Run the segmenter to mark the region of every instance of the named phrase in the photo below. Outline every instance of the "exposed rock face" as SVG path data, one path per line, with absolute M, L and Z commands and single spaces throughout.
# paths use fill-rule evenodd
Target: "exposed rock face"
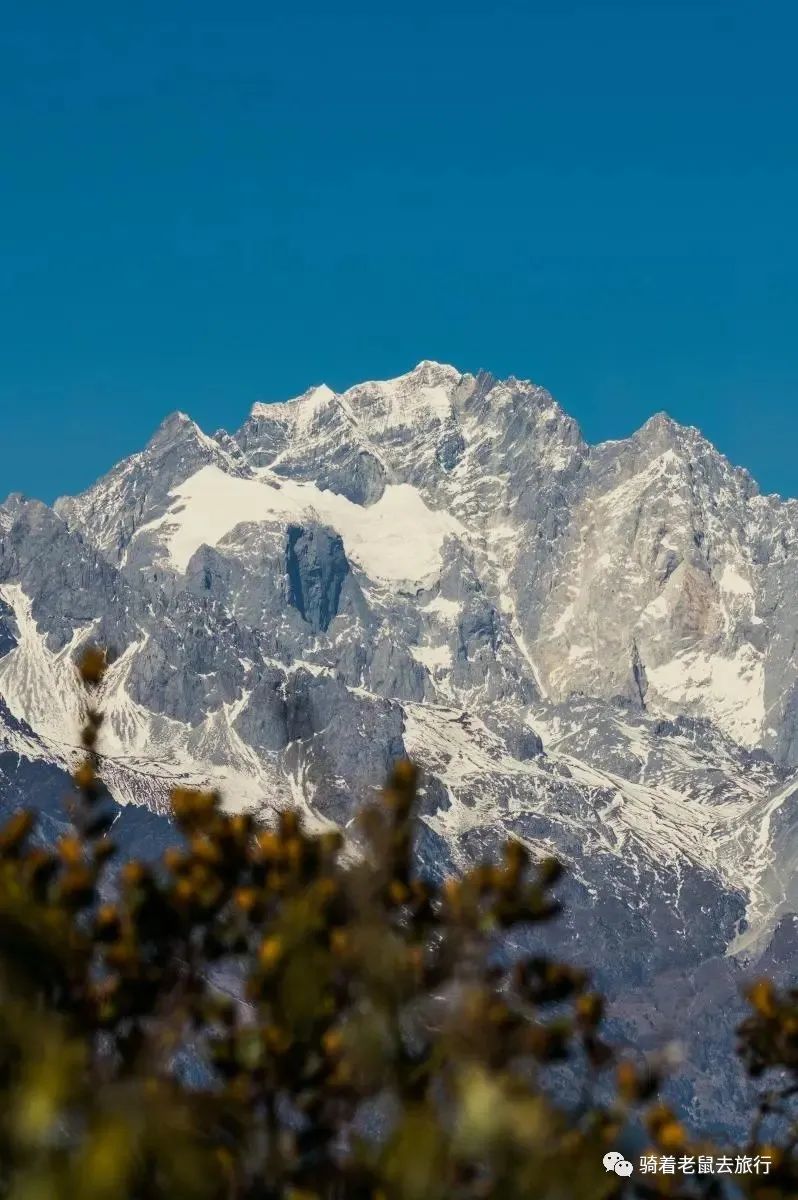
M 339 395 L 322 385 L 287 403 L 256 406 L 240 431 L 207 436 L 183 413 L 169 417 L 146 446 L 81 495 L 47 506 L 12 495 L 0 508 L 0 724 L 6 753 L 59 770 L 73 755 L 79 706 L 71 658 L 87 637 L 110 643 L 117 654 L 104 686 L 106 777 L 117 798 L 160 806 L 175 781 L 217 782 L 231 805 L 264 810 L 299 804 L 310 823 L 344 825 L 397 756 L 410 752 L 426 770 L 417 853 L 426 870 L 451 870 L 492 851 L 509 834 L 570 864 L 567 923 L 574 956 L 600 966 L 601 983 L 615 996 L 633 984 L 639 999 L 617 1013 L 618 1029 L 639 1032 L 644 1010 L 665 1018 L 670 993 L 687 997 L 699 976 L 725 997 L 779 927 L 774 957 L 785 957 L 798 861 L 798 502 L 760 496 L 747 472 L 732 467 L 699 433 L 658 414 L 631 438 L 591 447 L 546 390 L 426 361 L 398 380 L 365 383 Z M 686 1082 L 683 1099 L 718 1117 L 723 1091 L 698 1072 Z M 696 1039 L 707 1038 L 707 1014 L 696 1005 Z
M 324 632 L 337 614 L 342 587 L 349 571 L 342 538 L 320 527 L 288 525 L 286 558 L 289 586 L 289 600 L 315 633 Z

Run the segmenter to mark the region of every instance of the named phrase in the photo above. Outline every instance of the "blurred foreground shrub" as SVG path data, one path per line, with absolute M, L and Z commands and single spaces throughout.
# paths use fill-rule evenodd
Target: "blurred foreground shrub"
M 172 809 L 184 842 L 153 868 L 133 862 L 122 867 L 112 904 L 99 895 L 103 874 L 113 851 L 95 752 L 102 721 L 91 700 L 103 677 L 104 657 L 93 650 L 81 662 L 87 700 L 83 761 L 76 770 L 75 832 L 52 849 L 30 848 L 31 817 L 19 812 L 0 832 L 0 1196 L 20 1200 L 224 1200 L 467 1200 L 539 1197 L 548 1200 L 593 1200 L 622 1195 L 722 1195 L 714 1179 L 623 1179 L 602 1166 L 641 1107 L 653 1152 L 685 1154 L 694 1144 L 666 1108 L 653 1104 L 657 1078 L 624 1062 L 613 1068 L 612 1085 L 594 1086 L 614 1058 L 599 1036 L 603 1005 L 582 972 L 540 956 L 507 964 L 497 950 L 503 934 L 553 918 L 558 907 L 551 893 L 561 870 L 552 859 L 533 864 L 519 842 L 508 843 L 503 860 L 437 886 L 416 876 L 412 848 L 416 771 L 399 762 L 379 802 L 359 813 L 360 854 L 344 853 L 338 834 L 306 835 L 294 812 L 283 812 L 274 828 L 259 828 L 248 815 L 225 815 L 213 793 L 178 789 Z M 745 1043 L 758 1071 L 795 1062 L 798 1030 L 794 999 L 782 1025 L 778 997 L 759 991 Z M 583 1097 L 568 1108 L 558 1105 L 545 1085 L 549 1068 L 567 1059 L 584 1084 Z M 780 1157 L 766 1193 L 743 1181 L 752 1196 L 792 1195 L 791 1154 Z

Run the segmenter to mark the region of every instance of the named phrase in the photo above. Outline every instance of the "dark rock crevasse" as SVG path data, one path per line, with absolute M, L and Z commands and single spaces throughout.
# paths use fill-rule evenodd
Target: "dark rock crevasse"
M 289 585 L 289 600 L 315 632 L 325 631 L 337 613 L 343 584 L 350 570 L 341 536 L 320 526 L 304 526 L 290 525 L 287 531 L 286 562 Z

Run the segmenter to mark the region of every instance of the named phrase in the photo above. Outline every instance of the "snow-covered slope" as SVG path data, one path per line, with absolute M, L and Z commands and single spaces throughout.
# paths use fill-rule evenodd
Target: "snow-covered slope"
M 349 558 L 372 579 L 397 584 L 419 584 L 440 574 L 442 541 L 448 534 L 462 532 L 459 522 L 444 511 L 428 509 L 418 490 L 407 483 L 387 486 L 375 504 L 366 507 L 314 484 L 282 479 L 266 467 L 253 479 L 239 478 L 210 463 L 170 492 L 171 503 L 163 515 L 141 527 L 137 536 L 161 537 L 165 559 L 161 563 L 183 576 L 194 553 L 203 545 L 217 547 L 224 537 L 242 523 L 285 523 L 309 521 L 332 527 L 343 537 Z
M 256 405 L 240 430 L 206 435 L 183 413 L 168 417 L 144 450 L 121 463 L 82 495 L 46 506 L 14 496 L 0 507 L 0 692 L 10 724 L 31 729 L 19 752 L 65 766 L 73 753 L 79 710 L 70 658 L 89 636 L 112 645 L 118 656 L 104 686 L 106 774 L 118 799 L 160 803 L 174 779 L 215 780 L 233 805 L 267 809 L 298 804 L 313 822 L 347 824 L 359 799 L 380 782 L 392 758 L 410 752 L 427 769 L 419 857 L 436 869 L 457 867 L 511 834 L 570 863 L 570 931 L 603 958 L 609 989 L 677 964 L 686 971 L 731 953 L 741 962 L 762 951 L 778 919 L 794 909 L 798 743 L 798 503 L 765 496 L 698 433 L 658 414 L 631 438 L 591 447 L 546 390 L 425 361 L 400 379 L 361 384 L 341 394 L 317 385 L 294 401 Z

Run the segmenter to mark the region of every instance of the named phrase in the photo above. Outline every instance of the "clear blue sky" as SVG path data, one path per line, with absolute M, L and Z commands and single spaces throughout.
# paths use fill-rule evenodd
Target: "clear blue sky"
M 254 400 L 286 398 L 319 381 L 340 389 L 361 379 L 399 374 L 424 357 L 531 378 L 549 388 L 593 440 L 628 434 L 657 409 L 699 427 L 768 489 L 798 496 L 795 412 L 798 395 L 798 87 L 795 66 L 798 14 L 794 0 L 535 0 L 382 4 L 118 0 L 36 3 L 4 6 L 0 38 L 0 492 L 19 490 L 48 499 L 79 488 L 143 443 L 166 412 L 184 408 L 207 430 L 238 426 Z

